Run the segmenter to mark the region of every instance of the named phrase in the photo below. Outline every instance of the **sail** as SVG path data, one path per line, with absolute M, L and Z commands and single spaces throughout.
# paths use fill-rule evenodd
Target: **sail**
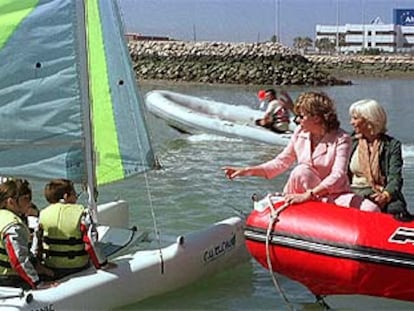
M 0 91 L 0 176 L 23 176 L 29 178 L 66 178 L 83 183 L 88 180 L 88 167 L 92 167 L 98 184 L 109 183 L 146 170 L 154 166 L 154 159 L 144 117 L 144 108 L 135 79 L 126 45 L 123 36 L 123 29 L 116 1 L 102 0 L 0 0 Z

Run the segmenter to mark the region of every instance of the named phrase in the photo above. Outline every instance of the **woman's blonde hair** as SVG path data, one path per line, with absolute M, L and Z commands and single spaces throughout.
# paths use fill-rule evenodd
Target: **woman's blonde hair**
M 387 116 L 384 108 L 376 101 L 372 99 L 364 99 L 353 103 L 349 109 L 349 113 L 351 117 L 363 118 L 367 122 L 368 126 L 371 130 L 371 134 L 374 135 L 385 133 L 387 130 Z
M 296 114 L 306 113 L 312 116 L 317 116 L 321 118 L 322 124 L 327 131 L 336 130 L 340 127 L 340 123 L 337 116 L 335 104 L 331 98 L 327 94 L 323 92 L 306 92 L 301 94 L 300 94 L 296 101 L 294 108 Z

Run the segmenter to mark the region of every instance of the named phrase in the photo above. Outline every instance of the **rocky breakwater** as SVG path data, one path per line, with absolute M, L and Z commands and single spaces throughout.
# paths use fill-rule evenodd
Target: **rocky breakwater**
M 292 50 L 278 43 L 244 43 L 210 42 L 157 41 L 156 41 L 130 41 L 129 45 L 130 53 L 134 63 L 134 68 L 139 79 L 150 80 L 159 80 L 182 81 L 206 83 L 246 84 L 259 85 L 327 85 L 348 84 L 349 82 L 337 79 L 327 72 L 321 69 L 319 65 L 296 53 Z
M 306 55 L 306 58 L 310 61 L 316 64 L 322 69 L 328 72 L 342 76 L 371 76 L 375 77 L 402 76 L 406 75 L 413 76 L 414 74 L 414 55 L 388 54 L 384 54 L 382 55 L 341 55 L 337 56 L 319 55 Z

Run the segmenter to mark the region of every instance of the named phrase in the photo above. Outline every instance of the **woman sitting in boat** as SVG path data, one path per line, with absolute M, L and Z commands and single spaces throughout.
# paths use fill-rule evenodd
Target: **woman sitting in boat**
M 386 134 L 387 128 L 387 116 L 385 110 L 377 101 L 370 99 L 365 99 L 355 102 L 350 106 L 349 111 L 351 118 L 350 122 L 354 129 L 352 149 L 349 171 L 351 184 L 351 188 L 354 192 L 371 200 L 377 204 L 383 212 L 389 213 L 406 217 L 409 215 L 406 202 L 402 193 L 403 180 L 402 175 L 402 171 L 403 163 L 401 145 L 400 141 Z
M 40 211 L 40 225 L 43 231 L 43 235 L 42 239 L 43 245 L 43 255 L 45 265 L 54 271 L 57 279 L 65 276 L 89 268 L 91 259 L 94 266 L 98 269 L 107 264 L 107 260 L 96 246 L 95 241 L 92 236 L 96 232 L 89 230 L 92 229 L 90 217 L 83 205 L 77 203 L 77 195 L 72 181 L 64 179 L 57 179 L 49 182 L 45 187 L 44 192 L 46 200 L 52 204 Z
M 265 91 L 265 99 L 268 103 L 268 105 L 263 118 L 256 120 L 256 124 L 269 129 L 277 133 L 284 133 L 289 131 L 289 125 L 290 121 L 289 114 L 289 107 L 286 107 L 285 101 L 281 101 L 277 100 L 276 93 L 275 89 L 269 89 Z
M 299 203 L 309 200 L 321 200 L 349 207 L 356 207 L 366 211 L 379 211 L 378 206 L 371 201 L 351 192 L 347 171 L 351 147 L 351 138 L 340 126 L 333 101 L 323 92 L 308 92 L 300 95 L 297 99 L 295 106 L 295 111 L 298 117 L 300 124 L 295 130 L 288 145 L 276 158 L 260 165 L 242 168 L 234 167 L 224 167 L 225 174 L 230 179 L 240 176 L 258 176 L 270 179 L 283 173 L 297 161 L 297 165 L 292 171 L 287 183 L 284 188 L 284 199 L 288 204 Z

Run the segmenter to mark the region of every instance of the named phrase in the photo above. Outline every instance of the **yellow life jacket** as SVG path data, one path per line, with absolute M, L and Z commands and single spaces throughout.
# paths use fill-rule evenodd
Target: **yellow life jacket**
M 0 232 L 1 236 L 0 251 L 0 275 L 18 275 L 11 267 L 10 260 L 5 248 L 5 245 L 3 245 L 4 236 L 6 229 L 12 225 L 19 224 L 23 225 L 27 230 L 29 236 L 29 230 L 20 217 L 15 214 L 7 209 L 0 209 Z
M 80 230 L 81 218 L 85 211 L 82 205 L 75 204 L 55 203 L 40 211 L 40 223 L 43 229 L 43 257 L 45 261 L 45 265 L 51 268 L 65 269 L 80 268 L 85 266 L 88 262 L 89 258 L 85 249 L 85 244 L 82 239 L 82 234 Z

